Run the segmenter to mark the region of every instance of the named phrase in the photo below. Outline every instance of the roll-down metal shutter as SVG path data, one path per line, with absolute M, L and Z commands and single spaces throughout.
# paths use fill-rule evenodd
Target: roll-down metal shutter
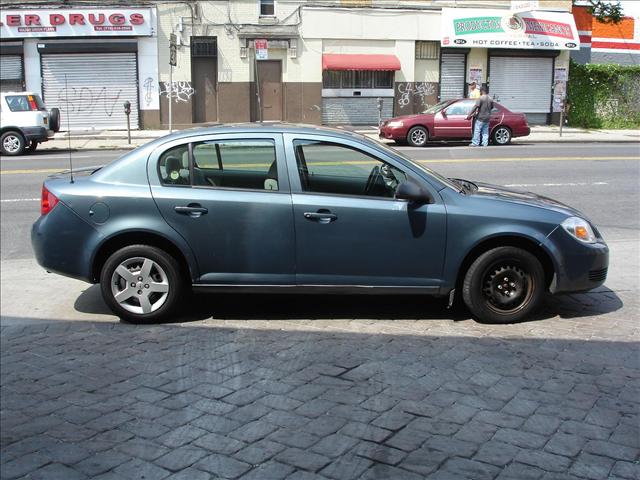
M 115 129 L 126 128 L 127 124 L 123 103 L 128 100 L 131 104 L 131 128 L 139 128 L 139 119 L 136 53 L 97 53 L 93 54 L 42 54 L 42 71 L 44 100 L 48 108 L 58 107 L 62 114 L 62 128 L 66 130 L 68 118 L 72 129 Z M 65 88 L 65 74 L 68 87 L 68 102 L 69 112 L 67 112 L 67 92 Z
M 326 97 L 322 99 L 322 120 L 323 124 L 378 125 L 378 106 L 377 97 Z M 393 97 L 383 97 L 382 120 L 390 119 L 393 115 Z
M 494 57 L 490 57 L 490 93 L 492 97 L 512 111 L 528 113 L 550 113 L 553 62 L 553 58 L 519 57 Z
M 0 55 L 0 91 L 6 92 L 7 91 L 22 91 L 22 80 L 23 76 L 22 67 L 22 59 L 20 55 Z
M 442 53 L 441 56 L 440 94 L 440 100 L 456 99 L 464 97 L 465 79 L 465 60 L 466 54 L 462 53 Z

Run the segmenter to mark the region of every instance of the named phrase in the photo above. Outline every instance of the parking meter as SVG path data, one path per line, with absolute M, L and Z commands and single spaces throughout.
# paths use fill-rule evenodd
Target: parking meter
M 378 122 L 379 128 L 382 123 L 382 119 L 383 99 L 380 97 L 377 98 L 378 119 Z
M 124 107 L 124 112 L 127 117 L 127 126 L 128 140 L 128 144 L 131 144 L 130 123 L 131 104 L 129 101 L 125 101 L 123 105 Z

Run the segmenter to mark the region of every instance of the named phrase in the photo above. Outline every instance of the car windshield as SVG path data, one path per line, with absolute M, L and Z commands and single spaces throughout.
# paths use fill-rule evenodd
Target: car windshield
M 426 114 L 430 114 L 439 112 L 441 110 L 451 103 L 451 100 L 447 100 L 439 103 L 428 108 L 421 113 Z
M 391 155 L 399 156 L 416 167 L 430 175 L 436 178 L 442 183 L 455 190 L 460 192 L 460 185 L 448 178 L 443 176 L 440 174 L 416 161 L 399 151 L 391 148 L 385 144 L 374 139 L 364 137 L 366 140 L 376 144 L 380 148 L 384 150 Z M 446 104 L 450 102 L 442 102 Z

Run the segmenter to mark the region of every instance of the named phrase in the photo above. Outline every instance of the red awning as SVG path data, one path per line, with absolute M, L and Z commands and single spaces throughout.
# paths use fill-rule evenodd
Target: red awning
M 401 69 L 400 61 L 395 55 L 385 54 L 323 54 L 322 58 L 323 70 L 382 70 L 393 71 Z

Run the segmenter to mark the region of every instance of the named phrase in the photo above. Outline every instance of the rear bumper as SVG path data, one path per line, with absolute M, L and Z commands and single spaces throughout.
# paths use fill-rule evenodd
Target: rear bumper
M 571 237 L 562 227 L 557 227 L 547 238 L 547 248 L 553 253 L 554 259 L 555 275 L 550 288 L 551 293 L 564 293 L 586 291 L 599 287 L 606 281 L 609 261 L 609 249 L 606 243 L 602 240 L 598 243 L 592 244 L 584 244 Z
M 37 262 L 48 271 L 92 283 L 91 254 L 94 250 L 93 244 L 99 241 L 101 234 L 89 224 L 83 220 L 64 204 L 60 202 L 46 215 L 39 218 L 32 226 L 31 237 L 32 246 Z
M 54 133 L 52 130 L 48 130 L 44 127 L 21 127 L 22 134 L 27 142 L 35 141 L 38 142 L 43 142 L 48 140 L 53 137 Z

